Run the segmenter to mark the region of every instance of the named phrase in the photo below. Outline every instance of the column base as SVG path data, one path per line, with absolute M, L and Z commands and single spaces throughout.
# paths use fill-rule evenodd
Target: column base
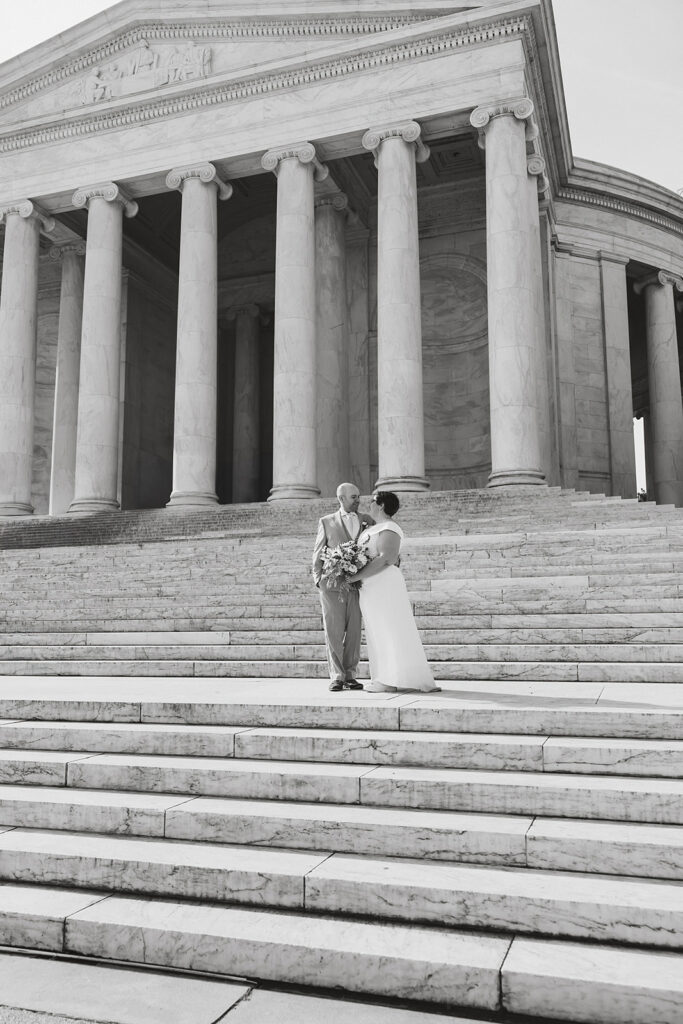
M 218 495 L 212 492 L 173 492 L 166 506 L 167 508 L 184 507 L 199 507 L 214 506 L 218 504 Z
M 430 489 L 430 485 L 427 479 L 423 477 L 413 476 L 402 476 L 400 477 L 384 477 L 377 480 L 374 486 L 373 490 L 383 490 L 395 492 L 422 492 Z
M 502 471 L 490 474 L 487 486 L 490 488 L 502 486 L 548 486 L 544 474 L 541 470 L 516 470 L 514 471 Z
M 68 514 L 77 513 L 119 512 L 120 510 L 119 502 L 113 499 L 95 498 L 75 499 L 71 504 L 68 510 Z
M 33 515 L 34 509 L 32 505 L 28 503 L 16 502 L 0 502 L 0 517 L 9 516 L 20 516 Z
M 290 485 L 279 485 L 271 489 L 268 499 L 269 502 L 284 500 L 308 500 L 320 497 L 320 490 L 312 485 L 300 484 L 292 484 Z

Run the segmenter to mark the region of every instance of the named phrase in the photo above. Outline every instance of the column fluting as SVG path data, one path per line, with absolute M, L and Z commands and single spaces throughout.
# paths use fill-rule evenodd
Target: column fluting
M 51 516 L 67 513 L 74 498 L 82 321 L 83 305 L 85 242 L 72 242 L 52 247 L 49 258 L 61 261 L 61 281 L 53 422 L 49 507 Z
M 538 203 L 529 186 L 528 177 L 533 168 L 528 165 L 525 122 L 533 115 L 533 103 L 525 97 L 487 107 L 478 107 L 471 115 L 471 124 L 482 132 L 486 155 L 487 270 L 490 413 L 492 466 L 488 486 L 544 484 L 541 443 L 541 418 L 538 403 L 538 283 L 536 279 L 540 265 L 533 254 L 538 243 Z
M 166 185 L 182 193 L 174 421 L 173 487 L 168 506 L 212 505 L 216 503 L 217 369 L 217 198 L 228 199 L 232 194 L 232 186 L 219 180 L 214 165 L 206 164 L 173 169 L 167 176 Z
M 120 386 L 122 273 L 122 216 L 133 217 L 137 212 L 137 206 L 117 184 L 110 182 L 77 190 L 72 199 L 74 206 L 88 208 L 88 221 L 84 278 L 74 498 L 68 512 L 97 512 L 118 510 L 119 414 Z
M 398 491 L 423 491 L 429 486 L 425 476 L 421 304 L 417 202 L 416 162 L 428 159 L 429 149 L 420 141 L 421 128 L 416 122 L 409 122 L 371 129 L 363 135 L 362 146 L 374 153 L 378 172 L 377 339 L 378 383 L 378 478 L 376 487 Z
M 635 285 L 636 293 L 644 292 L 646 312 L 646 338 L 650 407 L 649 411 L 652 451 L 652 475 L 656 502 L 683 506 L 683 401 L 681 391 L 674 293 L 674 289 L 683 292 L 683 279 L 665 272 L 658 272 Z
M 38 281 L 40 230 L 51 231 L 55 224 L 33 202 L 27 200 L 0 208 L 0 219 L 5 221 L 5 239 L 0 302 L 0 516 L 28 515 L 34 511 L 31 502 L 32 476 Z
M 230 311 L 235 320 L 235 340 L 233 442 L 232 503 L 254 502 L 259 500 L 260 460 L 260 310 L 257 305 L 251 304 Z
M 348 200 L 342 192 L 320 195 L 315 201 L 317 364 L 317 480 L 322 496 L 334 496 L 339 482 L 349 479 L 348 378 L 346 270 L 346 252 L 345 241 Z
M 273 485 L 268 501 L 318 497 L 316 422 L 317 406 L 316 383 L 316 337 L 314 179 L 321 180 L 327 176 L 327 169 L 317 161 L 314 146 L 306 142 L 283 148 L 270 150 L 262 157 L 262 167 L 277 174 L 277 208 L 273 398 Z

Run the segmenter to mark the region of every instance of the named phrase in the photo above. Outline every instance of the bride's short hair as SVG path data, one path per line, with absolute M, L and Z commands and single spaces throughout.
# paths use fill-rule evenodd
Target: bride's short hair
M 375 495 L 375 502 L 383 509 L 384 513 L 390 517 L 394 516 L 400 507 L 400 503 L 397 496 L 394 492 L 386 491 L 378 491 Z

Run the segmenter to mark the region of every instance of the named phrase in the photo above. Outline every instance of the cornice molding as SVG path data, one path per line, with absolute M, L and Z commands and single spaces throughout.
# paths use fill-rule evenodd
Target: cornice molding
M 360 53 L 314 61 L 297 68 L 265 74 L 248 73 L 233 82 L 209 86 L 199 86 L 188 92 L 159 99 L 145 99 L 105 112 L 92 111 L 64 116 L 50 124 L 12 131 L 0 136 L 0 153 L 11 152 L 56 141 L 89 136 L 100 131 L 116 129 L 220 104 L 340 77 L 359 72 L 443 53 L 505 38 L 523 37 L 530 30 L 531 22 L 526 17 L 520 16 L 461 29 L 437 32 L 432 36 L 400 43 L 388 42 Z M 138 40 L 137 34 L 127 45 Z
M 169 189 L 177 190 L 182 193 L 184 184 L 188 179 L 197 178 L 204 184 L 215 184 L 220 200 L 228 200 L 233 195 L 233 187 L 229 182 L 225 182 L 219 178 L 215 167 L 211 162 L 201 164 L 181 166 L 173 169 L 166 175 L 166 184 Z
M 582 205 L 590 205 L 637 217 L 650 222 L 668 231 L 683 235 L 683 221 L 679 222 L 646 207 L 637 205 L 617 198 L 581 189 L 566 187 L 559 187 L 557 195 L 557 201 L 565 201 Z
M 105 182 L 89 186 L 82 187 L 73 192 L 72 203 L 77 208 L 89 207 L 90 200 L 97 198 L 101 198 L 108 202 L 117 203 L 122 206 L 124 214 L 127 218 L 135 217 L 138 211 L 138 205 L 121 186 L 113 182 Z

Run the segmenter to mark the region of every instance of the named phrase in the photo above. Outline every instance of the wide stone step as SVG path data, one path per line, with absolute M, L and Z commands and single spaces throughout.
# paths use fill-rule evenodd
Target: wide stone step
M 509 772 L 484 772 L 449 769 L 386 767 L 377 768 L 360 779 L 360 802 L 366 805 L 414 807 L 443 810 L 476 811 L 499 814 L 530 814 L 554 817 L 581 818 L 664 824 L 683 824 L 683 785 L 679 780 Z M 70 767 L 69 771 L 88 771 L 88 761 Z
M 502 971 L 502 998 L 504 1008 L 510 1012 L 545 1021 L 552 1019 L 578 1021 L 587 1024 L 677 1024 L 683 1016 L 683 957 L 679 954 L 626 949 L 594 944 L 520 938 L 514 940 Z
M 591 1024 L 679 1024 L 683 1007 L 683 959 L 679 953 L 625 948 L 586 942 L 480 935 L 443 928 L 345 920 L 339 918 L 207 904 L 198 905 L 77 890 L 7 884 L 0 887 L 0 939 L 5 945 L 227 975 L 345 990 L 362 994 L 420 1000 L 449 1008 L 502 1009 L 544 1020 L 561 1018 Z
M 397 856 L 571 871 L 683 880 L 683 832 L 678 826 L 637 824 L 514 815 L 468 814 L 451 811 L 306 804 L 284 801 L 252 801 L 197 797 L 167 810 L 165 835 L 186 840 L 250 844 L 386 856 Z
M 190 596 L 175 605 L 168 601 L 95 605 L 91 601 L 80 606 L 56 598 L 52 604 L 18 605 L 14 603 L 2 611 L 2 618 L 5 632 L 65 631 L 158 630 L 178 629 L 191 630 L 230 629 L 238 619 L 294 622 L 320 620 L 320 604 L 315 598 L 291 600 L 285 594 L 279 603 L 231 603 L 227 600 L 198 606 Z M 431 617 L 524 617 L 545 618 L 549 615 L 582 616 L 613 614 L 632 614 L 636 619 L 665 614 L 679 618 L 683 613 L 683 597 L 665 597 L 655 590 L 648 598 L 635 588 L 627 593 L 594 595 L 581 593 L 566 599 L 560 595 L 529 598 L 519 595 L 502 598 L 498 595 L 463 591 L 457 594 L 416 591 L 411 596 L 418 618 Z M 196 607 L 196 614 L 188 617 L 187 610 Z
M 57 684 L 49 680 L 0 680 L 0 716 L 5 721 L 23 721 L 29 729 L 42 723 L 63 723 L 67 731 L 72 723 L 99 723 L 103 727 L 142 722 L 145 726 L 264 727 L 383 730 L 436 733 L 486 733 L 634 739 L 679 740 L 683 734 L 683 707 L 658 704 L 656 697 L 649 697 L 647 688 L 635 705 L 608 699 L 596 705 L 596 696 L 534 695 L 535 684 L 515 684 L 511 694 L 480 691 L 446 693 L 432 697 L 406 694 L 399 698 L 345 691 L 335 697 L 323 687 L 313 695 L 292 695 L 291 690 L 306 683 L 281 680 L 258 687 L 250 680 L 234 680 L 228 685 L 239 689 L 233 693 L 208 681 L 194 681 L 189 692 L 182 683 L 179 692 L 169 693 L 169 685 L 139 678 L 131 684 L 103 682 L 74 678 Z
M 81 724 L 74 722 L 37 723 L 32 721 L 0 722 L 0 748 L 21 751 L 24 758 L 37 750 L 42 758 L 50 751 L 73 752 L 129 753 L 287 760 L 292 761 L 407 765 L 479 769 L 612 774 L 683 778 L 683 740 L 661 740 L 567 737 L 426 732 L 277 728 L 249 728 L 237 726 L 182 726 L 124 723 L 114 726 L 103 723 Z
M 426 642 L 458 643 L 463 642 L 491 643 L 504 642 L 541 643 L 552 642 L 680 642 L 683 637 L 683 612 L 656 612 L 646 613 L 583 613 L 573 614 L 549 612 L 535 615 L 493 614 L 489 612 L 452 614 L 417 614 L 416 621 Z M 51 645 L 64 643 L 94 646 L 106 644 L 133 645 L 144 643 L 245 643 L 321 642 L 322 619 L 319 612 L 311 617 L 294 616 L 281 618 L 241 616 L 230 619 L 226 628 L 205 630 L 173 625 L 173 621 L 159 620 L 160 629 L 148 630 L 137 620 L 127 628 L 112 632 L 108 630 L 75 630 L 68 624 L 56 631 L 0 632 L 0 642 L 10 645 Z
M 674 883 L 557 872 L 409 860 L 402 858 L 379 859 L 345 854 L 192 843 L 180 841 L 16 828 L 0 834 L 0 879 L 10 883 L 56 885 L 133 894 L 244 904 L 248 906 L 294 909 L 398 921 L 569 938 L 588 938 L 676 949 L 683 945 L 683 889 Z
M 481 734 L 431 734 L 387 731 L 374 733 L 360 730 L 303 730 L 275 728 L 243 731 L 235 735 L 235 757 L 242 758 L 289 760 L 317 762 L 411 765 L 429 767 L 611 774 L 683 778 L 683 740 L 671 741 L 566 738 Z
M 235 751 L 234 737 L 240 726 L 182 726 L 147 724 L 136 722 L 122 722 L 118 723 L 53 721 L 48 722 L 0 720 L 0 748 L 121 753 L 142 753 L 172 755 L 231 757 Z
M 450 929 L 379 922 L 373 923 L 335 917 L 206 903 L 198 904 L 125 896 L 102 896 L 89 891 L 17 885 L 0 886 L 0 941 L 7 945 L 32 946 L 68 954 L 270 981 L 431 1003 L 447 1007 L 466 1007 L 494 1010 L 500 1008 L 500 970 L 510 946 L 510 937 L 479 935 Z
M 260 663 L 265 660 L 286 661 L 326 662 L 326 647 L 318 641 L 284 644 L 268 643 L 243 644 L 238 642 L 226 643 L 142 643 L 132 646 L 121 643 L 96 645 L 92 644 L 23 645 L 7 644 L 0 646 L 0 662 L 44 660 L 146 661 L 159 660 L 236 661 Z M 508 644 L 444 643 L 425 643 L 425 653 L 431 663 L 464 662 L 515 662 L 522 663 L 613 662 L 679 665 L 683 660 L 683 644 L 649 643 L 628 644 L 606 643 L 599 644 L 581 643 Z M 361 649 L 361 658 L 367 657 L 367 651 L 364 645 Z
M 679 826 L 620 823 L 616 822 L 537 817 L 526 834 L 526 864 L 531 867 L 582 872 L 683 880 L 683 831 Z M 188 805 L 167 812 L 172 815 L 181 812 Z
M 31 785 L 59 785 L 58 770 L 65 772 L 68 787 L 282 800 L 477 812 L 646 822 L 658 824 L 683 824 L 683 785 L 679 780 L 513 771 L 487 771 L 264 760 L 167 757 L 154 755 L 70 754 L 46 753 L 30 762 L 20 750 L 0 753 L 0 780 L 15 784 L 25 784 L 23 772 L 27 763 L 31 766 Z
M 0 785 L 0 829 L 15 827 L 120 835 L 153 836 L 191 841 L 319 851 L 523 867 L 580 872 L 683 880 L 683 832 L 679 827 L 523 816 L 305 803 L 279 800 L 249 800 L 50 787 L 35 787 Z
M 196 678 L 318 680 L 329 678 L 325 661 L 267 660 L 263 661 L 170 659 L 166 660 L 132 659 L 91 660 L 84 657 L 76 660 L 69 659 L 9 660 L 1 662 L 3 676 L 142 677 L 192 677 Z M 481 660 L 474 662 L 433 662 L 431 667 L 435 679 L 442 682 L 483 681 L 520 681 L 632 683 L 683 683 L 683 665 L 663 662 L 525 662 L 507 661 L 501 662 Z M 360 680 L 369 676 L 367 664 L 361 662 L 357 675 Z
M 225 843 L 280 848 L 313 850 L 327 853 L 331 851 L 521 866 L 526 865 L 525 836 L 533 821 L 530 817 L 373 808 L 350 805 L 328 805 L 276 800 L 258 801 L 68 788 L 12 786 L 0 786 L 0 829 L 15 827 L 121 835 L 154 836 L 198 842 Z M 673 870 L 674 850 L 667 859 Z

